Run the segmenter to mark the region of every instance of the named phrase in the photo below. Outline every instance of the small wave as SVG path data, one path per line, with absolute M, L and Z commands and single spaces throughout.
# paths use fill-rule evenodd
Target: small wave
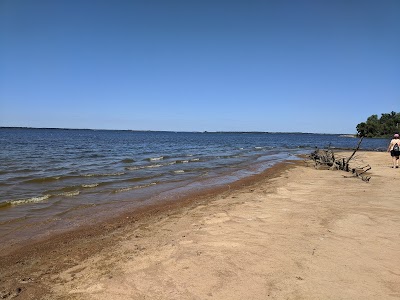
M 262 147 L 254 147 L 254 149 L 260 150 L 264 148 Z
M 93 152 L 92 151 L 85 151 L 80 153 L 83 155 L 77 156 L 78 159 L 96 158 L 103 158 L 107 156 L 103 154 L 89 154 Z M 73 152 L 67 152 L 70 154 L 76 154 Z
M 117 172 L 115 173 L 103 174 L 100 176 L 121 176 L 125 174 L 124 172 Z
M 14 200 L 13 200 L 7 203 L 10 203 L 8 204 L 13 206 L 15 205 L 19 205 L 31 203 L 37 203 L 48 199 L 49 197 L 50 199 L 50 195 L 43 195 L 45 196 L 34 197 L 26 199 Z
M 142 167 L 138 167 L 134 166 L 136 167 L 126 167 L 125 170 L 138 170 L 144 168 Z
M 156 175 L 149 176 L 137 177 L 133 177 L 119 181 L 115 181 L 118 182 L 137 182 L 147 180 L 149 180 L 156 177 L 160 176 L 160 174 L 154 174 Z
M 164 159 L 164 157 L 162 156 L 158 157 L 150 158 L 147 160 L 152 161 L 159 161 Z
M 190 160 L 191 162 L 200 161 L 200 159 L 199 158 L 195 158 Z
M 37 171 L 38 170 L 30 169 L 21 169 L 12 171 L 14 173 L 28 173 Z
M 189 160 L 177 160 L 176 163 L 189 163 Z
M 65 192 L 58 194 L 57 195 L 57 196 L 61 196 L 70 197 L 76 196 L 80 194 L 80 191 L 76 190 L 75 191 Z
M 219 156 L 218 159 L 225 159 L 238 158 L 242 156 L 238 155 L 226 155 L 224 156 Z
M 124 163 L 131 163 L 135 162 L 135 160 L 128 158 L 124 159 L 122 159 L 121 162 Z
M 129 170 L 140 170 L 150 168 L 157 168 L 165 166 L 166 165 L 160 164 L 152 164 L 154 165 L 143 166 L 139 166 L 127 167 L 124 169 Z
M 141 185 L 132 187 L 128 187 L 115 190 L 114 193 L 126 192 L 127 191 L 139 189 L 148 187 L 158 184 L 154 182 L 152 183 L 144 185 Z
M 113 191 L 115 193 L 125 192 L 131 190 L 135 188 L 129 187 L 127 188 L 123 188 Z
M 154 164 L 156 165 L 151 165 L 144 167 L 147 168 L 158 168 L 164 166 L 161 164 Z
M 123 172 L 115 172 L 117 173 L 113 173 L 97 174 L 85 174 L 82 176 L 87 177 L 99 177 L 116 176 L 120 176 L 126 174 Z
M 56 177 L 51 177 L 35 178 L 24 181 L 24 183 L 45 183 L 55 181 L 60 179 L 62 177 L 58 176 L 54 176 Z
M 101 154 L 93 154 L 88 157 L 90 158 L 98 158 L 105 157 L 105 155 Z
M 174 172 L 174 173 L 179 174 L 186 172 L 183 170 L 177 170 L 175 171 Z
M 82 187 L 85 188 L 93 188 L 98 186 L 100 184 L 97 183 L 93 183 L 95 184 L 82 184 Z

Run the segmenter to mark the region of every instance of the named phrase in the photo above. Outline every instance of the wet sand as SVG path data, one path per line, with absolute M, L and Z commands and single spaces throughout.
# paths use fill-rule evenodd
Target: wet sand
M 213 191 L 205 195 L 195 195 L 167 205 L 151 207 L 139 212 L 130 212 L 94 227 L 87 227 L 40 241 L 34 241 L 19 249 L 9 249 L 0 254 L 0 297 L 7 299 L 130 299 L 400 299 L 400 169 L 392 169 L 390 154 L 379 152 L 358 152 L 352 162 L 352 167 L 370 165 L 371 180 L 367 183 L 357 178 L 344 178 L 350 174 L 341 171 L 317 170 L 301 161 L 296 161 L 280 164 L 259 175 Z M 349 156 L 349 152 L 336 155 Z

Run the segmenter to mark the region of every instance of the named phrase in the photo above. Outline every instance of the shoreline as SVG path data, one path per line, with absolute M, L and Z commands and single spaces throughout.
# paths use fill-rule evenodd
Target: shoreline
M 10 252 L 10 249 L 17 249 L 22 245 L 31 244 L 29 240 L 31 236 L 37 236 L 36 240 L 44 240 L 51 236 L 58 235 L 79 228 L 91 227 L 94 224 L 100 224 L 111 220 L 118 216 L 127 212 L 132 213 L 138 212 L 140 214 L 155 207 L 160 208 L 169 203 L 185 201 L 192 198 L 210 195 L 229 188 L 243 182 L 251 181 L 258 176 L 262 176 L 265 170 L 268 170 L 272 166 L 267 167 L 261 163 L 252 163 L 245 169 L 228 169 L 224 171 L 206 178 L 199 177 L 195 179 L 194 178 L 184 179 L 177 183 L 173 181 L 154 184 L 156 190 L 150 191 L 138 191 L 143 193 L 136 195 L 111 194 L 103 193 L 98 196 L 108 200 L 96 202 L 97 199 L 91 201 L 75 199 L 69 207 L 65 206 L 64 211 L 50 208 L 46 208 L 46 215 L 40 220 L 36 215 L 32 218 L 21 216 L 3 223 L 6 225 L 11 224 L 8 228 L 4 228 L 3 234 L 0 238 L 0 256 L 4 253 Z M 4 213 L 9 209 L 13 210 L 13 207 L 2 208 Z M 272 159 L 268 162 L 273 165 L 278 163 Z M 253 173 L 253 175 L 245 174 L 246 172 Z M 245 175 L 239 173 L 243 171 Z M 262 168 L 264 171 L 258 170 Z M 114 200 L 118 198 L 118 202 Z
M 194 196 L 142 211 L 134 216 L 129 212 L 99 225 L 83 228 L 41 241 L 7 254 L 3 252 L 0 258 L 1 276 L 0 289 L 7 300 L 17 295 L 25 299 L 124 299 L 128 297 L 134 299 L 203 299 L 213 296 L 217 299 L 237 299 L 294 298 L 320 299 L 329 296 L 338 299 L 373 299 L 380 293 L 388 298 L 400 296 L 399 284 L 400 262 L 397 255 L 400 245 L 395 243 L 398 239 L 399 219 L 395 217 L 400 210 L 399 204 L 390 197 L 399 192 L 398 186 L 392 185 L 400 179 L 400 172 L 390 174 L 388 153 L 357 152 L 356 163 L 371 163 L 372 183 L 365 183 L 358 179 L 343 178 L 343 172 L 317 170 L 305 166 L 303 161 L 290 161 L 278 164 L 262 173 L 209 193 Z M 378 252 L 382 244 L 384 240 L 385 252 L 383 258 Z M 368 270 L 367 275 L 358 259 L 362 259 Z M 353 282 L 354 287 L 340 290 Z M 343 189 L 335 189 L 335 184 L 343 185 Z M 338 281 L 344 269 L 347 275 Z M 321 290 L 311 292 L 317 285 Z M 378 276 L 371 283 L 370 276 Z M 361 258 L 352 256 L 353 251 Z M 340 289 L 332 295 L 334 288 Z
M 10 286 L 20 286 L 19 277 L 23 277 L 26 272 L 36 272 L 44 267 L 47 261 L 54 261 L 59 256 L 69 256 L 71 252 L 75 255 L 74 260 L 82 261 L 111 246 L 115 243 L 114 235 L 118 235 L 122 229 L 139 230 L 143 227 L 172 214 L 176 214 L 185 209 L 191 209 L 200 205 L 206 205 L 219 196 L 225 194 L 230 194 L 263 181 L 277 177 L 301 161 L 286 161 L 279 163 L 267 169 L 262 173 L 243 178 L 231 184 L 216 187 L 197 194 L 193 193 L 186 197 L 182 197 L 172 201 L 147 206 L 122 213 L 115 217 L 111 217 L 92 225 L 85 225 L 46 237 L 33 240 L 26 240 L 21 243 L 4 248 L 0 253 L 0 270 L 7 270 L 11 268 L 22 269 L 22 272 L 11 272 L 11 274 L 0 274 L 0 278 L 6 278 L 4 287 L 0 286 L 12 296 L 16 290 Z M 32 287 L 30 299 L 35 299 L 47 294 L 46 286 Z M 43 274 L 43 276 L 54 275 L 70 267 L 70 263 L 57 265 L 55 270 Z M 24 266 L 31 265 L 33 261 L 38 261 L 39 266 L 33 268 Z
M 218 184 L 212 187 L 204 187 L 199 190 L 187 190 L 183 195 L 179 195 L 176 191 L 160 200 L 158 195 L 150 198 L 149 203 L 143 204 L 135 204 L 125 205 L 123 209 L 112 209 L 97 220 L 90 219 L 91 223 L 80 223 L 71 227 L 65 227 L 56 228 L 52 234 L 46 235 L 44 231 L 33 242 L 31 239 L 25 238 L 14 241 L 12 245 L 3 245 L 0 249 L 0 258 L 10 253 L 17 252 L 24 248 L 47 242 L 57 237 L 75 235 L 80 236 L 79 232 L 94 232 L 90 235 L 99 234 L 97 227 L 117 228 L 128 217 L 136 221 L 153 214 L 163 213 L 169 210 L 190 205 L 194 202 L 199 201 L 203 201 L 211 197 L 214 197 L 221 193 L 232 191 L 239 189 L 244 185 L 254 184 L 265 177 L 278 176 L 276 175 L 289 166 L 286 166 L 292 164 L 297 160 L 285 160 L 270 167 L 260 173 L 244 177 L 233 182 L 222 184 Z M 104 207 L 110 205 L 115 207 L 115 203 L 109 203 L 96 208 L 98 214 Z M 26 237 L 28 233 L 22 233 L 22 236 Z

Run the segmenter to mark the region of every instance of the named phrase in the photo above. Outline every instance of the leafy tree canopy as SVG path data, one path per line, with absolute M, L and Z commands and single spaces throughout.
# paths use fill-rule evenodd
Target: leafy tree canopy
M 383 113 L 380 118 L 376 115 L 372 115 L 368 118 L 366 122 L 359 123 L 356 127 L 359 136 L 372 137 L 391 137 L 394 133 L 398 133 L 400 129 L 400 114 L 393 111 L 390 113 Z

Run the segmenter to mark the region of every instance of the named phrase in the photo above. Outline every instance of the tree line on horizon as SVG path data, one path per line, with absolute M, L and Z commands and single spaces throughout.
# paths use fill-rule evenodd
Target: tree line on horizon
M 375 114 L 368 117 L 367 121 L 359 123 L 356 127 L 358 136 L 363 137 L 361 136 L 368 137 L 390 137 L 395 133 L 399 133 L 400 119 L 400 114 L 393 111 L 390 113 L 382 113 L 380 118 Z

